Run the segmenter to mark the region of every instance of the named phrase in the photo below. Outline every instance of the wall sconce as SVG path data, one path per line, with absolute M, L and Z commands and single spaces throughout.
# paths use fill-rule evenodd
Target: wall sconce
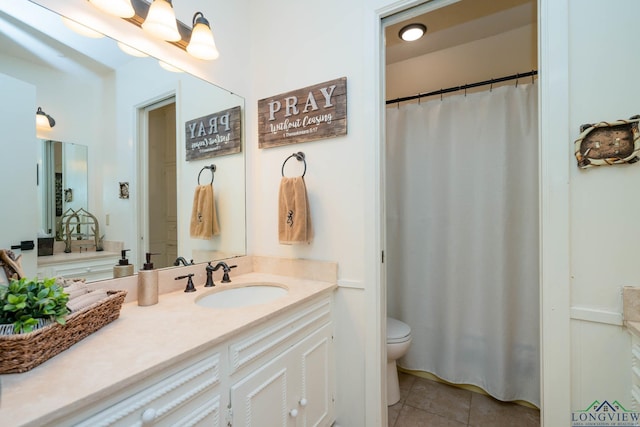
M 48 130 L 55 126 L 55 120 L 51 116 L 46 114 L 39 106 L 36 113 L 36 128 L 43 130 Z
M 130 0 L 89 0 L 89 2 L 101 10 L 109 14 L 122 18 L 130 18 L 134 16 L 135 12 Z
M 425 25 L 418 23 L 414 23 L 403 27 L 399 33 L 400 38 L 405 41 L 414 41 L 419 39 L 426 33 L 427 29 Z
M 150 34 L 165 41 L 175 42 L 182 39 L 177 27 L 177 23 L 171 0 L 153 0 L 148 10 L 147 16 L 142 24 L 142 28 Z
M 193 17 L 192 22 L 193 26 L 189 43 L 186 49 L 191 55 L 199 59 L 208 60 L 213 60 L 219 58 L 219 53 L 215 45 L 213 34 L 208 21 L 201 12 L 196 12 Z

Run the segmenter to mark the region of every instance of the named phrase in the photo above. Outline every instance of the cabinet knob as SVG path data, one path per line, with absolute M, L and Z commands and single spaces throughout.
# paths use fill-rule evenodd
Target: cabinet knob
M 141 420 L 143 425 L 151 424 L 154 420 L 156 416 L 156 410 L 152 408 L 147 408 L 142 414 Z
M 302 398 L 299 402 L 300 406 L 305 407 L 308 403 L 307 399 L 306 398 Z
M 298 410 L 296 409 L 292 409 L 289 414 L 290 414 L 290 416 L 294 418 L 297 417 L 298 413 Z

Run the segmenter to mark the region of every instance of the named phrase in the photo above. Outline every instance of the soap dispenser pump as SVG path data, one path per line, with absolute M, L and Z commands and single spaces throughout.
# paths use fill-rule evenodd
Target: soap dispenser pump
M 133 264 L 129 264 L 126 252 L 131 249 L 123 249 L 121 252 L 121 258 L 118 262 L 118 264 L 114 266 L 113 271 L 114 278 L 124 277 L 133 275 Z
M 146 253 L 146 261 L 143 265 L 143 269 L 139 271 L 138 275 L 137 298 L 139 306 L 146 306 L 153 305 L 158 303 L 158 271 L 154 269 L 154 265 L 151 261 L 151 255 L 158 255 L 155 253 Z

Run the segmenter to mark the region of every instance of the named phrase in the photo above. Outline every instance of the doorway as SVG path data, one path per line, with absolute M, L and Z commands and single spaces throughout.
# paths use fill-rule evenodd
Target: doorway
M 176 108 L 175 97 L 173 96 L 147 106 L 142 109 L 142 134 L 141 155 L 144 166 L 140 172 L 141 186 L 139 202 L 141 207 L 142 235 L 140 241 L 139 255 L 142 259 L 147 252 L 154 254 L 152 261 L 156 269 L 171 266 L 177 257 L 177 190 L 176 167 Z
M 386 99 L 391 100 L 462 86 L 537 69 L 537 6 L 535 0 L 474 1 L 466 0 L 452 2 L 435 0 L 402 13 L 400 18 L 396 14 L 382 23 L 385 32 L 386 84 Z M 390 173 L 388 157 L 384 164 L 387 183 L 386 212 L 383 219 L 386 223 L 385 268 L 387 272 L 399 270 L 391 268 L 394 256 L 390 242 L 395 238 L 388 226 L 389 211 Z M 417 22 L 423 24 L 428 29 L 422 44 L 412 46 L 399 40 L 398 33 L 402 27 Z M 494 90 L 497 86 L 493 84 L 462 91 L 440 92 L 438 98 L 416 97 L 410 101 L 414 103 L 441 102 L 448 96 L 465 96 L 469 93 Z M 387 292 L 389 304 L 393 307 L 390 313 L 396 316 L 404 312 L 400 302 L 395 299 L 394 289 L 390 281 L 385 280 L 389 285 Z M 399 255 L 405 258 L 415 257 L 415 249 Z M 524 84 L 524 80 L 515 79 L 504 84 L 511 85 Z M 464 164 L 450 163 L 451 168 L 465 168 Z M 388 107 L 395 109 L 402 108 L 400 101 Z M 451 185 L 450 181 L 442 179 L 442 186 Z M 539 281 L 536 282 L 535 295 L 539 292 Z M 438 155 L 438 150 L 436 146 L 431 154 Z M 502 23 L 500 28 L 496 28 L 496 22 Z M 538 248 L 533 251 L 537 256 Z M 525 83 L 534 83 L 531 79 Z M 425 11 L 426 4 L 430 9 Z M 536 362 L 540 359 L 535 355 Z M 453 193 L 447 192 L 447 197 Z M 538 268 L 535 261 L 536 273 Z

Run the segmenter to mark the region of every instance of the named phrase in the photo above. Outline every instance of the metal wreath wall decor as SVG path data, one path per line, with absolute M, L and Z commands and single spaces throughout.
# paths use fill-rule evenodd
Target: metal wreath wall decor
M 640 116 L 636 115 L 627 120 L 619 120 L 612 122 L 603 122 L 582 125 L 580 129 L 581 133 L 575 143 L 575 151 L 578 167 L 587 168 L 595 166 L 636 163 L 640 159 L 639 155 L 640 147 L 640 133 L 638 125 Z

